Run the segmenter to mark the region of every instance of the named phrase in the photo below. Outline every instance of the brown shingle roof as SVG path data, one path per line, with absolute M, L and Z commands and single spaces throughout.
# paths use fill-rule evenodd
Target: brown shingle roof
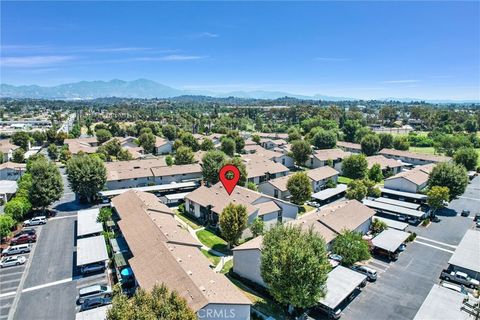
M 113 204 L 121 219 L 118 224 L 133 255 L 129 262 L 137 281 L 142 288 L 149 290 L 157 283 L 165 283 L 170 289 L 178 292 L 193 310 L 197 311 L 209 304 L 251 304 L 250 300 L 245 297 L 233 284 L 222 275 L 217 273 L 210 269 L 210 262 L 200 251 L 201 246 L 175 219 L 173 214 L 169 208 L 159 202 L 157 198 L 152 194 L 130 190 L 112 199 Z
M 421 169 L 414 169 L 407 171 L 401 172 L 393 176 L 386 179 L 387 180 L 391 180 L 401 178 L 403 178 L 419 186 L 425 184 L 428 180 L 429 176 L 430 175 Z
M 314 157 L 321 161 L 343 159 L 351 155 L 351 153 L 338 148 L 333 148 L 335 149 L 330 149 L 316 150 L 312 157 Z
M 16 149 L 20 147 L 13 144 L 8 140 L 10 139 L 1 139 L 0 142 L 0 152 L 7 153 L 11 150 L 15 150 Z
M 348 148 L 352 149 L 361 150 L 361 145 L 356 143 L 347 142 L 343 141 L 337 141 L 337 146 L 339 147 Z
M 280 173 L 290 171 L 287 167 L 280 163 L 274 162 L 271 160 L 267 159 L 263 156 L 259 154 L 250 154 L 248 155 L 241 155 L 242 159 L 245 163 L 247 171 L 248 178 L 260 177 L 266 175 L 267 173 L 272 174 Z
M 269 183 L 274 186 L 278 190 L 283 192 L 288 190 L 287 187 L 288 179 L 289 179 L 291 175 L 286 175 L 288 176 L 285 176 L 277 178 L 267 181 L 267 183 Z
M 146 177 L 153 177 L 153 172 L 152 174 L 151 168 L 156 167 L 166 166 L 165 157 L 158 157 L 160 158 L 138 160 L 124 161 L 109 162 L 105 163 L 107 171 L 107 181 L 127 179 Z
M 20 163 L 16 163 L 8 161 L 9 162 L 7 162 L 0 164 L 0 170 L 7 169 L 23 170 L 22 171 L 26 170 L 26 164 Z
M 312 180 L 315 181 L 320 181 L 334 176 L 339 174 L 339 172 L 332 168 L 328 166 L 324 166 L 315 169 L 306 171 L 307 176 Z
M 426 161 L 437 162 L 446 162 L 451 160 L 451 158 L 446 156 L 430 155 L 421 154 L 412 152 L 385 148 L 380 151 L 379 154 L 390 156 L 404 157 L 409 158 L 422 160 Z
M 64 140 L 64 144 L 67 144 L 70 152 L 73 154 L 76 154 L 80 152 L 89 153 L 95 153 L 99 147 L 91 145 L 96 144 L 98 142 L 96 137 L 86 137 L 88 138 L 84 138 L 66 139 Z
M 200 165 L 198 164 L 187 164 L 185 165 L 177 165 L 158 167 L 152 167 L 151 169 L 155 177 L 166 176 L 196 173 L 201 173 L 202 169 Z
M 378 164 L 379 164 L 382 170 L 384 170 L 388 168 L 393 168 L 402 167 L 402 164 L 396 160 L 387 158 L 382 155 L 374 155 L 376 156 L 371 156 L 367 157 L 368 169 L 370 169 L 373 165 Z

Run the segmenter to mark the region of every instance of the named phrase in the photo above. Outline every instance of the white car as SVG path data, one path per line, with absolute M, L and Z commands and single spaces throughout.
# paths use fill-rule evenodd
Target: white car
M 4 257 L 0 262 L 0 266 L 1 268 L 13 266 L 17 266 L 25 263 L 26 262 L 26 258 L 23 256 L 10 256 L 8 257 Z
M 46 224 L 47 222 L 47 218 L 44 216 L 38 216 L 28 220 L 27 220 L 23 222 L 23 226 L 32 226 Z

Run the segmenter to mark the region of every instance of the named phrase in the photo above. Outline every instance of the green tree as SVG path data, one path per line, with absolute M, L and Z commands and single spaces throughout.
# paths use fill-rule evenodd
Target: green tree
M 146 133 L 141 134 L 138 139 L 139 146 L 143 148 L 145 153 L 150 154 L 154 153 L 156 138 L 152 133 L 144 132 Z
M 96 194 L 104 188 L 106 181 L 107 174 L 106 173 L 106 168 L 102 160 L 98 156 L 92 155 L 78 155 L 71 158 L 67 163 L 67 176 L 69 183 L 71 189 L 81 197 L 79 198 L 86 199 L 89 203 Z
M 380 139 L 377 135 L 373 134 L 369 134 L 365 136 L 364 136 L 361 141 L 361 146 L 362 152 L 368 156 L 374 155 L 375 154 L 379 151 L 380 145 Z
M 183 145 L 188 147 L 193 151 L 195 152 L 199 150 L 200 148 L 200 147 L 196 138 L 190 133 L 185 132 L 180 137 L 183 144 Z
M 301 227 L 289 225 L 279 224 L 264 234 L 261 255 L 261 275 L 270 293 L 276 301 L 285 307 L 289 305 L 300 309 L 312 307 L 318 304 L 319 300 L 325 296 L 328 273 L 331 269 L 327 256 L 325 240 L 311 228 L 307 231 L 302 231 Z
M 330 149 L 335 147 L 336 145 L 337 137 L 335 132 L 333 131 L 328 131 L 321 129 L 313 136 L 312 143 L 316 148 L 321 149 Z
M 115 287 L 114 296 L 111 307 L 107 312 L 106 320 L 128 320 L 137 319 L 152 320 L 157 319 L 180 320 L 196 320 L 197 316 L 194 311 L 190 309 L 185 300 L 175 291 L 170 292 L 163 283 L 160 285 L 155 284 L 150 293 L 142 288 L 137 289 L 133 297 L 129 298 L 121 292 L 121 288 Z
M 46 133 L 42 131 L 37 131 L 39 130 L 32 132 L 32 137 L 35 142 L 36 145 L 42 145 L 43 143 L 47 138 Z
M 393 141 L 393 145 L 394 149 L 398 150 L 402 150 L 404 151 L 409 150 L 410 145 L 409 140 L 407 136 L 396 136 Z
M 375 182 L 367 178 L 362 180 L 361 180 L 364 185 L 367 189 L 367 196 L 372 197 L 376 197 L 374 198 L 380 197 L 381 193 L 380 189 L 377 187 Z
M 51 143 L 48 147 L 47 149 L 48 153 L 48 155 L 53 161 L 57 160 L 59 156 L 59 152 L 58 148 L 55 144 Z
M 47 206 L 60 199 L 63 193 L 63 182 L 58 167 L 52 162 L 43 159 L 39 159 L 32 162 L 28 171 L 31 175 L 32 179 L 32 185 L 29 196 L 30 201 L 34 207 L 41 208 L 44 212 Z
M 27 132 L 23 131 L 18 131 L 20 132 L 15 132 L 10 139 L 12 143 L 20 147 L 24 150 L 28 150 L 29 148 L 29 144 L 31 140 L 31 138 L 29 134 Z
M 201 144 L 200 149 L 204 151 L 210 151 L 215 149 L 215 147 L 213 141 L 207 138 L 204 138 Z
M 245 146 L 245 141 L 242 137 L 238 136 L 237 136 L 235 137 L 234 138 L 235 144 L 235 148 L 236 152 L 241 153 Z
M 381 133 L 377 135 L 380 139 L 380 150 L 386 148 L 393 148 L 393 141 L 394 139 L 392 134 L 386 133 Z
M 222 151 L 218 151 L 214 150 L 215 151 L 210 151 L 205 154 L 202 159 L 202 172 L 204 180 L 205 181 L 210 184 L 216 184 L 219 180 L 218 174 L 221 168 L 226 160 L 226 156 Z
M 243 205 L 237 205 L 233 203 L 229 203 L 222 211 L 219 220 L 219 224 L 222 236 L 227 242 L 230 248 L 237 243 L 247 226 L 247 208 Z
M 464 193 L 469 181 L 467 172 L 464 166 L 452 163 L 443 162 L 436 165 L 431 172 L 429 176 L 428 185 L 429 189 L 435 186 L 448 187 L 450 191 L 450 200 L 452 200 Z
M 249 228 L 254 238 L 255 237 L 256 237 L 263 234 L 264 230 L 264 221 L 261 219 L 257 217 L 256 217 L 250 225 Z
M 294 128 L 291 130 L 289 130 L 288 135 L 288 141 L 291 142 L 302 139 L 302 136 L 299 131 Z
M 227 155 L 231 157 L 234 156 L 234 155 L 236 151 L 236 144 L 234 140 L 230 138 L 223 138 L 221 142 L 221 150 Z
M 377 182 L 381 182 L 384 179 L 380 164 L 375 164 L 369 169 L 368 174 L 368 178 L 373 181 L 379 183 Z
M 444 203 L 448 201 L 450 196 L 450 191 L 448 187 L 434 186 L 433 186 L 428 190 L 427 195 L 427 203 L 433 210 L 433 214 L 439 209 L 443 208 L 444 207 Z
M 0 239 L 2 239 L 10 235 L 11 233 L 12 228 L 14 227 L 16 223 L 14 219 L 9 215 L 5 214 L 1 214 L 3 215 L 0 215 Z
M 477 151 L 473 148 L 462 147 L 455 152 L 454 159 L 455 163 L 462 165 L 468 170 L 473 170 L 477 167 L 478 157 L 479 157 Z
M 345 141 L 350 142 L 354 142 L 355 140 L 357 130 L 358 130 L 362 127 L 360 123 L 356 120 L 348 120 L 344 122 L 343 132 L 345 136 Z
M 368 169 L 368 163 L 364 154 L 354 154 L 342 160 L 342 174 L 347 177 L 353 179 L 362 179 L 366 176 Z
M 23 163 L 25 160 L 24 155 L 25 157 L 25 150 L 22 148 L 18 148 L 14 150 L 12 156 L 12 161 L 16 163 Z
M 100 210 L 99 215 L 98 213 L 97 221 L 102 223 L 104 224 L 111 219 L 112 215 L 112 208 L 108 207 L 102 207 Z
M 168 124 L 162 127 L 162 133 L 164 137 L 171 141 L 175 140 L 176 136 L 176 127 L 173 125 L 168 125 Z
M 344 230 L 341 234 L 336 237 L 333 243 L 332 251 L 336 254 L 343 256 L 342 263 L 343 265 L 350 266 L 359 261 L 367 260 L 371 257 L 369 249 L 369 245 L 366 240 L 362 239 L 362 234 L 358 232 L 348 230 Z
M 190 164 L 194 163 L 194 155 L 192 151 L 189 147 L 183 146 L 176 150 L 175 157 L 175 164 L 178 165 Z
M 476 120 L 472 118 L 473 119 L 468 119 L 465 123 L 465 130 L 470 133 L 474 133 L 478 131 L 478 124 Z
M 133 157 L 131 153 L 126 149 L 121 148 L 117 155 L 117 160 L 120 161 L 128 161 L 133 159 Z
M 70 151 L 67 149 L 61 149 L 59 159 L 61 162 L 65 163 L 70 159 L 72 155 Z
M 97 140 L 100 145 L 106 142 L 112 138 L 112 134 L 106 129 L 99 129 L 96 133 Z
M 167 155 L 165 159 L 167 166 L 172 166 L 174 162 L 173 157 L 171 155 Z
M 255 144 L 260 144 L 260 141 L 261 139 L 259 135 L 254 134 L 254 135 L 251 136 L 253 142 L 257 143 Z
M 11 216 L 15 221 L 20 222 L 22 221 L 26 214 L 27 214 L 32 210 L 32 205 L 28 199 L 24 197 L 20 197 L 16 196 L 8 202 L 5 205 L 4 209 L 4 213 Z
M 355 138 L 355 142 L 358 143 L 360 143 L 365 136 L 373 134 L 372 130 L 370 128 L 366 127 L 360 127 L 356 132 Z
M 306 161 L 308 161 L 310 154 L 311 156 L 312 150 L 310 145 L 307 141 L 301 140 L 297 140 L 292 142 L 291 146 L 292 156 L 294 159 L 297 165 L 302 166 L 304 166 Z
M 366 196 L 368 191 L 367 188 L 362 181 L 363 180 L 352 180 L 348 185 L 346 193 L 346 198 L 349 199 L 355 199 L 359 201 L 362 201 Z
M 371 229 L 374 234 L 378 234 L 383 231 L 387 229 L 388 229 L 388 225 L 383 221 L 374 217 L 371 225 Z
M 17 186 L 18 186 L 16 194 L 16 197 L 24 197 L 28 198 L 30 191 L 32 187 L 32 178 L 31 174 L 27 172 L 23 174 L 17 182 Z
M 258 189 L 257 185 L 253 182 L 248 182 L 247 184 L 247 188 L 253 191 L 258 191 Z
M 328 179 L 325 185 L 325 188 L 334 188 L 338 185 L 337 184 L 334 180 L 330 178 L 331 179 Z
M 309 178 L 305 172 L 299 172 L 294 174 L 288 179 L 287 184 L 287 188 L 291 196 L 291 202 L 298 205 L 302 205 L 303 203 L 311 198 L 312 191 L 312 187 L 311 182 Z

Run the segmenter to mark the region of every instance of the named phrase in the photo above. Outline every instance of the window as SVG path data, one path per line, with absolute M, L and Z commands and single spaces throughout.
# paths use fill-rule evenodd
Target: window
M 281 211 L 278 211 L 277 217 L 277 221 L 281 223 L 282 221 L 282 215 Z
M 278 198 L 278 190 L 276 189 L 274 189 L 274 197 L 277 198 Z

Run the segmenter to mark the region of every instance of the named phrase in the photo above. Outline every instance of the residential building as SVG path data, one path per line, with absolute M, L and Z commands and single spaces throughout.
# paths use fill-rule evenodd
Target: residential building
M 12 180 L 0 180 L 0 199 L 3 203 L 8 202 L 17 191 L 18 187 L 17 182 Z
M 64 142 L 68 147 L 69 151 L 73 154 L 77 154 L 81 152 L 89 154 L 94 153 L 97 151 L 98 146 L 98 142 L 96 137 L 88 137 L 84 138 L 65 139 Z
M 289 169 L 284 165 L 266 158 L 261 154 L 250 154 L 248 155 L 242 155 L 241 157 L 246 166 L 247 174 L 247 178 L 248 182 L 252 182 L 258 185 L 263 182 L 268 180 L 287 175 L 289 173 Z
M 26 164 L 10 162 L 9 160 L 9 162 L 5 162 L 1 164 L 0 165 L 0 180 L 14 180 L 14 181 L 18 180 L 21 176 L 26 170 Z
M 434 168 L 434 164 L 428 165 L 420 166 L 408 171 L 401 172 L 384 180 L 384 186 L 385 188 L 404 192 L 415 193 L 419 192 L 427 186 L 430 171 Z
M 338 148 L 330 149 L 315 150 L 313 154 L 311 155 L 309 160 L 307 160 L 306 165 L 311 168 L 315 168 L 322 167 L 328 165 L 328 162 L 331 161 L 334 168 L 340 173 L 342 169 L 342 163 L 343 159 L 351 155 L 351 152 L 346 152 Z
M 282 139 L 260 138 L 260 145 L 264 148 L 268 150 L 272 150 L 276 148 L 280 147 L 287 144 L 288 142 Z
M 284 222 L 296 219 L 298 211 L 298 207 L 288 202 L 268 196 L 263 194 L 243 187 L 237 186 L 229 196 L 221 183 L 218 183 L 211 187 L 203 186 L 185 196 L 185 207 L 187 212 L 198 219 L 216 225 L 223 210 L 229 203 L 242 204 L 247 208 L 248 220 L 249 225 L 257 217 L 263 220 L 266 226 L 274 225 L 278 222 Z
M 107 171 L 107 178 L 106 187 L 110 190 L 149 186 L 167 184 L 174 182 L 184 182 L 202 179 L 202 170 L 200 164 L 177 165 L 167 166 L 165 162 L 165 157 L 158 158 L 126 161 L 109 162 L 105 164 Z
M 112 199 L 112 203 L 120 219 L 118 225 L 133 257 L 128 260 L 138 286 L 146 290 L 151 290 L 155 284 L 164 283 L 171 291 L 175 291 L 186 300 L 187 304 L 197 315 L 199 319 L 219 319 L 246 320 L 250 319 L 250 300 L 223 275 L 215 272 L 210 267 L 210 262 L 200 251 L 201 245 L 192 235 L 175 220 L 174 213 L 151 194 L 131 190 Z
M 339 172 L 336 170 L 328 166 L 324 166 L 316 169 L 306 171 L 307 176 L 310 178 L 312 185 L 312 189 L 314 193 L 324 189 L 326 184 L 330 179 L 337 184 Z
M 8 140 L 10 139 L 1 139 L 0 142 L 0 154 L 2 162 L 6 162 L 11 160 L 13 155 L 13 151 L 19 148 L 20 147 L 13 144 Z
M 155 154 L 160 155 L 172 153 L 173 143 L 167 139 L 161 138 L 157 136 L 156 135 L 155 148 Z
M 342 141 L 337 141 L 337 147 L 339 147 L 346 151 L 354 153 L 360 153 L 362 152 L 361 145 L 357 143 L 354 143 Z
M 260 156 L 264 158 L 272 161 L 276 163 L 280 163 L 288 168 L 294 167 L 294 159 L 287 154 L 286 152 L 274 150 L 268 150 L 258 145 L 255 144 L 251 145 L 246 145 L 244 150 L 250 154 L 254 154 Z
M 468 229 L 464 236 L 455 250 L 449 261 L 450 268 L 455 271 L 464 272 L 472 278 L 476 279 L 480 281 L 480 252 L 479 248 L 480 244 L 480 231 L 471 229 Z
M 402 170 L 403 164 L 399 161 L 389 158 L 384 157 L 386 156 L 380 155 L 373 155 L 375 156 L 371 156 L 367 157 L 368 169 L 371 169 L 375 164 L 379 164 L 384 175 L 388 173 L 392 174 L 396 174 L 400 172 Z
M 451 158 L 446 156 L 430 155 L 422 154 L 406 151 L 397 150 L 393 149 L 385 149 L 380 150 L 379 154 L 392 159 L 399 160 L 405 163 L 416 165 L 423 165 L 432 163 L 447 162 L 451 160 Z
M 356 200 L 348 200 L 329 205 L 323 208 L 319 211 L 312 212 L 300 217 L 299 219 L 290 221 L 292 225 L 300 226 L 304 230 L 311 228 L 316 232 L 323 237 L 327 245 L 330 246 L 334 239 L 344 230 L 351 230 L 366 234 L 370 228 L 371 222 L 375 212 Z M 233 272 L 242 277 L 263 286 L 265 286 L 261 276 L 260 268 L 261 262 L 262 238 L 261 236 L 248 241 L 233 249 Z

